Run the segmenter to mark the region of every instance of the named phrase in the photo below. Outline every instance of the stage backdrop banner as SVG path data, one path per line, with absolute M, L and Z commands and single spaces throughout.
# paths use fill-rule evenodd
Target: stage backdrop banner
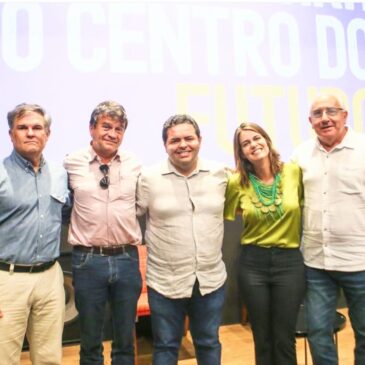
M 0 68 L 1 90 L 0 115 L 3 124 L 0 151 L 1 159 L 10 153 L 11 145 L 7 132 L 6 113 L 21 102 L 38 103 L 45 107 L 53 118 L 52 133 L 45 152 L 48 158 L 61 162 L 66 154 L 89 144 L 88 122 L 92 110 L 99 102 L 110 99 L 118 101 L 125 107 L 130 122 L 122 146 L 135 152 L 145 165 L 150 164 L 166 157 L 161 137 L 162 124 L 170 116 L 177 113 L 187 113 L 195 117 L 201 127 L 203 136 L 202 155 L 233 166 L 232 137 L 236 126 L 243 121 L 254 121 L 266 128 L 285 161 L 297 144 L 313 135 L 308 120 L 308 109 L 311 98 L 320 91 L 335 92 L 343 98 L 349 110 L 349 123 L 355 130 L 363 131 L 365 102 L 365 5 L 361 3 L 287 3 L 182 1 L 58 2 L 10 2 L 0 3 Z

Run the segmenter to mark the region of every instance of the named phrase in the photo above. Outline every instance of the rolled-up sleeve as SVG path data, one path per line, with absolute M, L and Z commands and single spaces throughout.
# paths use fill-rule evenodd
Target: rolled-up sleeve
M 239 208 L 240 198 L 240 191 L 239 187 L 240 181 L 238 174 L 235 174 L 229 177 L 227 188 L 226 191 L 225 199 L 224 218 L 227 220 L 234 221 L 236 217 L 236 213 L 238 208 Z
M 143 176 L 143 171 L 139 176 L 138 178 L 136 194 L 136 208 L 137 216 L 141 216 L 145 214 L 147 210 L 148 204 L 148 187 Z

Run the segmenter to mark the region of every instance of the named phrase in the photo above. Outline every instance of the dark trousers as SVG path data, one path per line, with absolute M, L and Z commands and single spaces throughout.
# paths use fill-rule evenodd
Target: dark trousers
M 346 298 L 352 327 L 354 330 L 356 342 L 355 353 L 355 365 L 365 365 L 365 271 L 351 272 L 343 272 L 317 269 L 306 267 L 307 287 L 306 303 L 308 324 L 308 339 L 311 351 L 313 364 L 318 365 L 339 365 L 337 352 L 333 337 L 333 324 L 337 306 L 337 300 L 340 288 L 342 288 Z
M 255 346 L 256 365 L 297 365 L 295 343 L 295 329 L 298 312 L 305 293 L 305 273 L 302 255 L 299 249 L 277 248 L 266 248 L 253 245 L 243 245 L 241 250 L 239 272 L 239 281 L 240 289 L 243 299 L 247 306 L 249 318 L 252 328 Z
M 154 346 L 153 361 L 153 365 L 177 365 L 178 361 L 178 353 L 183 335 L 185 315 L 188 315 L 190 322 L 190 329 L 195 349 L 197 361 L 199 365 L 221 365 L 221 345 L 219 341 L 219 326 L 220 326 L 225 295 L 225 287 L 223 286 L 209 294 L 202 296 L 199 291 L 197 281 L 191 298 L 172 299 L 166 297 L 149 287 L 148 290 L 148 295 L 151 312 L 151 316 Z
M 100 365 L 104 364 L 102 341 L 102 335 L 106 303 L 109 302 L 112 316 L 113 334 L 112 350 L 111 355 L 113 365 L 134 365 L 134 333 L 136 314 L 136 307 L 142 286 L 141 275 L 139 270 L 138 251 L 112 256 L 105 256 L 89 253 L 79 252 L 74 250 L 72 255 L 73 273 L 76 305 L 79 315 L 81 333 L 80 356 L 80 365 Z

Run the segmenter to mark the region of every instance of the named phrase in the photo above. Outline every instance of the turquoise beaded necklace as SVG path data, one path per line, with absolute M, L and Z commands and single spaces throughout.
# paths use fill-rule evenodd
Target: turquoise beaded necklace
M 248 177 L 252 185 L 255 192 L 256 196 L 251 199 L 253 204 L 255 207 L 258 215 L 261 213 L 267 214 L 268 212 L 272 218 L 275 219 L 275 212 L 279 218 L 283 215 L 281 193 L 280 189 L 281 177 L 279 173 L 275 175 L 273 184 L 267 185 L 263 183 L 253 174 L 249 173 Z
M 254 175 L 250 173 L 249 174 L 249 179 L 251 182 L 257 196 L 259 200 L 263 205 L 268 206 L 273 205 L 277 197 L 277 190 L 278 184 L 280 181 L 280 175 L 278 174 L 275 175 L 273 184 L 269 185 L 264 184 Z

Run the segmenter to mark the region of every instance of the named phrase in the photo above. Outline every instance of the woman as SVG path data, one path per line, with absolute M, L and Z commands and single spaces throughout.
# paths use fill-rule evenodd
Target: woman
M 303 258 L 299 249 L 301 230 L 301 207 L 302 195 L 301 172 L 298 166 L 292 163 L 283 163 L 272 145 L 270 137 L 259 125 L 252 123 L 242 123 L 237 129 L 234 136 L 234 151 L 236 167 L 236 173 L 231 176 L 228 185 L 226 195 L 225 218 L 231 220 L 235 219 L 236 214 L 242 214 L 243 226 L 241 237 L 241 251 L 239 265 L 239 283 L 242 296 L 246 304 L 254 338 L 256 365 L 297 365 L 295 346 L 295 329 L 298 311 L 304 295 L 305 282 Z

